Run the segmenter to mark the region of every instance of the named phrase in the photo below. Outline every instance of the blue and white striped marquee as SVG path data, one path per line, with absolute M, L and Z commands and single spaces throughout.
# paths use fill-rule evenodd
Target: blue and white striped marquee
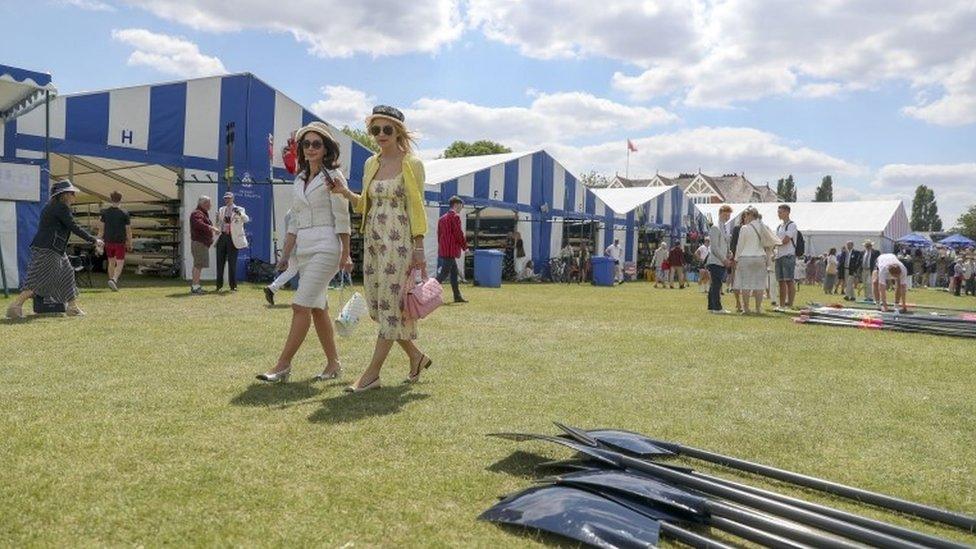
M 182 200 L 187 215 L 200 195 L 219 196 L 227 189 L 221 180 L 228 162 L 225 140 L 227 125 L 233 123 L 235 139 L 231 161 L 236 178 L 247 176 L 256 181 L 270 177 L 290 179 L 282 164 L 281 151 L 291 132 L 318 118 L 305 108 L 251 74 L 239 74 L 68 95 L 56 98 L 50 106 L 50 120 L 46 119 L 45 109 L 36 109 L 3 127 L 1 152 L 4 157 L 36 158 L 42 156 L 47 143 L 54 158 L 72 156 L 97 165 L 98 159 L 159 166 L 171 169 L 171 183 L 157 181 L 159 177 L 140 179 L 137 169 L 129 172 L 137 186 L 128 189 L 117 178 L 86 182 L 89 186 L 112 186 L 104 189 L 84 189 L 99 197 L 117 188 L 130 200 L 169 199 Z M 237 202 L 246 208 L 253 220 L 248 229 L 252 248 L 240 258 L 240 267 L 250 255 L 268 261 L 272 256 L 271 193 L 282 201 L 274 207 L 279 226 L 290 203 L 290 195 L 283 186 L 236 185 Z M 361 188 L 363 164 L 371 152 L 338 130 L 332 132 L 341 145 L 343 169 L 354 189 Z M 181 191 L 175 183 L 179 176 L 205 183 L 185 185 Z M 274 136 L 273 162 L 268 160 L 269 133 Z M 184 233 L 184 258 L 189 258 L 188 229 Z M 17 240 L 20 247 L 29 246 L 29 238 Z
M 569 171 L 545 150 L 452 159 L 439 159 L 426 162 L 427 184 L 437 188 L 433 196 L 440 195 L 440 211 L 445 211 L 448 198 L 455 194 L 464 199 L 467 205 L 512 211 L 518 214 L 517 227 L 538 271 L 542 270 L 550 257 L 555 256 L 562 246 L 562 222 L 567 221 L 589 220 L 601 223 L 597 240 L 606 248 L 617 238 L 624 244 L 626 260 L 633 261 L 636 257 L 635 212 L 617 216 Z

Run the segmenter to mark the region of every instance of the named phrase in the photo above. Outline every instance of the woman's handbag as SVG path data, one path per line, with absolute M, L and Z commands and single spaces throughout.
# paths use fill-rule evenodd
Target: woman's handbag
M 338 334 L 343 337 L 348 337 L 352 335 L 359 321 L 368 311 L 366 302 L 363 296 L 358 292 L 354 292 L 350 298 L 345 304 L 335 320 L 335 327 Z
M 421 271 L 421 282 L 415 285 L 408 290 L 404 300 L 404 312 L 407 317 L 415 320 L 425 318 L 438 307 L 443 304 L 441 284 L 434 278 L 428 276 L 425 266 Z M 417 269 L 412 269 L 408 280 L 414 279 Z

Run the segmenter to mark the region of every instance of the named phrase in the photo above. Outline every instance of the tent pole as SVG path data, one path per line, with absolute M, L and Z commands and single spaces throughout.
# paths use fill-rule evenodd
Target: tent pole
M 50 162 L 50 148 L 49 144 L 50 138 L 50 92 L 46 90 L 45 93 L 45 161 Z

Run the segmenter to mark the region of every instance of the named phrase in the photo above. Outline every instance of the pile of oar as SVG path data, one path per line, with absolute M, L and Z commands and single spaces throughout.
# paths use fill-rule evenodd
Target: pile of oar
M 976 338 L 976 316 L 971 314 L 919 313 L 909 314 L 850 308 L 840 308 L 820 306 L 812 306 L 795 313 L 797 317 L 793 320 L 798 323 L 905 332 L 953 336 L 957 337 Z
M 556 423 L 564 434 L 555 436 L 500 432 L 489 436 L 518 441 L 548 441 L 577 451 L 575 459 L 543 463 L 543 467 L 560 470 L 565 473 L 542 479 L 538 485 L 506 497 L 481 515 L 483 520 L 544 531 L 598 547 L 656 547 L 661 536 L 695 547 L 733 547 L 745 541 L 769 547 L 810 547 L 843 548 L 869 546 L 901 548 L 961 548 L 967 545 L 823 505 L 684 468 L 658 462 L 654 459 L 685 456 L 848 498 L 856 501 L 958 527 L 969 532 L 976 531 L 976 518 L 969 516 L 674 443 L 660 441 L 627 431 L 602 429 L 586 431 Z M 724 542 L 710 536 L 709 528 L 726 533 Z

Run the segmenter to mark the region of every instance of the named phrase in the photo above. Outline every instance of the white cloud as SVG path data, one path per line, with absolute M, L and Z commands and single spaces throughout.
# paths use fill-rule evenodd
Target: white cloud
M 906 207 L 910 207 L 917 185 L 925 185 L 934 190 L 939 210 L 945 229 L 951 228 L 960 214 L 976 203 L 976 163 L 961 163 L 959 164 L 888 164 L 879 169 L 871 187 L 880 193 L 894 193 L 906 201 Z
M 956 125 L 976 122 L 976 24 L 976 5 L 970 0 L 951 0 L 935 4 L 910 0 L 833 0 L 822 2 L 783 2 L 779 0 L 663 0 L 640 3 L 624 0 L 589 2 L 530 0 L 470 0 L 469 21 L 491 39 L 514 46 L 525 55 L 541 58 L 597 56 L 630 62 L 637 70 L 616 72 L 611 83 L 638 100 L 671 95 L 689 105 L 720 107 L 773 95 L 794 94 L 805 97 L 825 97 L 894 80 L 904 81 L 935 94 L 934 99 L 905 107 L 905 114 L 938 124 Z
M 864 172 L 863 167 L 817 150 L 791 144 L 776 135 L 752 128 L 734 127 L 700 127 L 632 139 L 639 150 L 630 156 L 630 176 L 635 177 L 648 177 L 657 172 L 671 175 L 700 170 L 710 174 L 742 172 L 755 184 L 774 181 L 790 172 L 797 178 L 818 179 L 824 174 L 858 175 Z M 624 141 L 613 141 L 589 146 L 575 146 L 563 144 L 552 144 L 547 146 L 567 167 L 579 173 L 594 170 L 603 173 L 622 173 L 625 165 L 626 150 Z
M 146 66 L 164 73 L 186 78 L 224 74 L 228 72 L 219 58 L 202 54 L 197 45 L 182 38 L 156 33 L 143 29 L 112 30 L 112 38 L 136 48 L 126 62 L 131 66 Z
M 92 11 L 113 12 L 117 10 L 111 5 L 105 2 L 98 0 L 62 0 L 63 4 L 85 10 Z
M 638 131 L 679 120 L 675 115 L 660 107 L 633 107 L 581 92 L 547 93 L 531 92 L 532 100 L 529 106 L 489 107 L 461 101 L 433 98 L 421 98 L 403 109 L 409 126 L 429 143 L 448 143 L 454 140 L 475 140 L 488 138 L 502 143 L 514 149 L 537 147 L 540 142 L 569 140 L 623 130 Z M 338 125 L 348 124 L 357 128 L 376 100 L 365 92 L 341 86 L 328 86 L 322 89 L 325 98 L 314 103 L 310 109 L 324 119 Z
M 125 0 L 130 4 L 144 8 L 159 17 L 177 22 L 198 30 L 217 32 L 229 32 L 247 29 L 261 29 L 291 34 L 312 53 L 321 57 L 346 57 L 360 52 L 376 56 L 418 52 L 434 52 L 459 38 L 463 29 L 457 0 L 419 0 L 412 2 L 351 2 L 339 0 L 296 0 L 285 4 L 260 0 L 240 0 L 233 2 L 218 0 Z
M 340 128 L 345 125 L 355 128 L 361 127 L 365 118 L 376 102 L 376 98 L 358 90 L 343 86 L 324 86 L 321 91 L 326 97 L 316 101 L 310 106 L 310 110 L 319 117 Z

